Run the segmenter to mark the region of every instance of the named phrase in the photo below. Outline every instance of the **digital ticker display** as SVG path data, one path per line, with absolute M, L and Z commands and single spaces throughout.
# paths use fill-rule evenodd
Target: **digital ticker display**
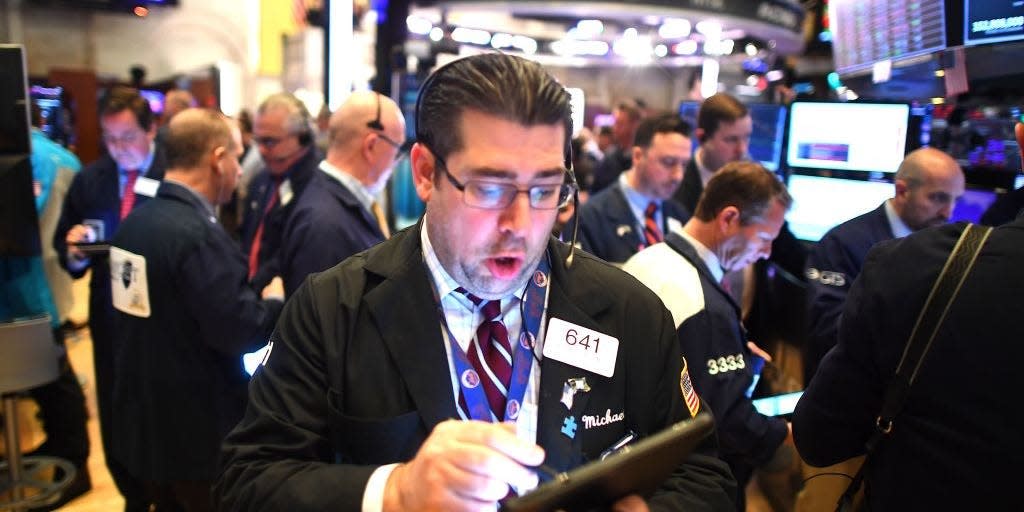
M 964 44 L 971 45 L 1024 39 L 1024 0 L 965 0 L 965 25 Z

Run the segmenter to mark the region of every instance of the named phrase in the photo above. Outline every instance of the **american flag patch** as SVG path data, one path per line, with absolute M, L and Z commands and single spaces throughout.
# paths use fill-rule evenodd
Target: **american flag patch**
M 694 389 L 688 372 L 687 362 L 684 356 L 682 363 L 682 369 L 680 375 L 680 387 L 682 395 L 692 417 L 695 417 L 699 411 L 700 407 L 700 400 Z

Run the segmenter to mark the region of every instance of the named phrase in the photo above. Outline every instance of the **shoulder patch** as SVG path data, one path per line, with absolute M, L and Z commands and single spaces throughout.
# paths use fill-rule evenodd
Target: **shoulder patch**
M 146 270 L 146 261 L 144 257 L 116 247 L 111 247 L 109 259 L 113 305 L 117 310 L 130 315 L 143 318 L 149 318 L 151 313 Z
M 684 356 L 682 359 L 682 369 L 680 375 L 680 387 L 683 398 L 692 417 L 696 416 L 700 409 L 700 400 L 692 384 L 688 371 L 688 365 Z

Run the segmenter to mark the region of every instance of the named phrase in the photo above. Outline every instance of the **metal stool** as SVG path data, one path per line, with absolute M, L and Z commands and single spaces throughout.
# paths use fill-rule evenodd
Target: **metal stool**
M 18 511 L 50 505 L 59 499 L 63 490 L 75 478 L 76 470 L 72 464 L 62 459 L 51 457 L 21 457 L 16 408 L 17 394 L 56 380 L 59 373 L 58 364 L 59 350 L 54 344 L 49 315 L 11 322 L 0 322 L 0 393 L 2 397 L 5 421 L 5 445 L 7 460 L 0 464 L 0 473 L 8 477 L 0 482 L 0 495 L 10 495 L 6 500 L 0 501 L 0 508 Z M 52 480 L 44 476 L 58 467 L 64 475 L 58 480 Z

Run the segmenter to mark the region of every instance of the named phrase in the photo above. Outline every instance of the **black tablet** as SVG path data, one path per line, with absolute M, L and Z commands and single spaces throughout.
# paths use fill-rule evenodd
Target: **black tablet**
M 705 411 L 694 418 L 677 423 L 658 433 L 625 447 L 604 459 L 591 462 L 569 472 L 559 474 L 551 481 L 522 496 L 505 501 L 499 509 L 503 512 L 525 512 L 563 510 L 570 512 L 605 507 L 630 494 L 648 495 L 664 482 L 685 457 L 694 450 L 700 442 L 713 432 L 714 426 L 712 416 Z

